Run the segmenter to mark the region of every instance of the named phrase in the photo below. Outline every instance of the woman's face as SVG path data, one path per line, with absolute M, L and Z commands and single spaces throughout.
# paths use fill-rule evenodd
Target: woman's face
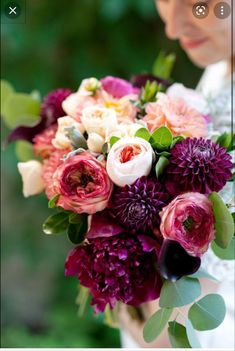
M 193 6 L 198 0 L 155 0 L 157 8 L 161 17 L 165 24 L 165 31 L 168 38 L 174 40 L 178 39 L 182 47 L 193 62 L 200 67 L 205 67 L 210 64 L 217 62 L 224 59 L 230 59 L 231 55 L 231 15 L 225 19 L 220 19 L 215 16 L 214 9 L 219 0 L 210 0 L 204 1 L 209 8 L 209 13 L 207 17 L 202 19 L 195 17 L 192 12 Z M 231 1 L 226 2 L 231 5 Z

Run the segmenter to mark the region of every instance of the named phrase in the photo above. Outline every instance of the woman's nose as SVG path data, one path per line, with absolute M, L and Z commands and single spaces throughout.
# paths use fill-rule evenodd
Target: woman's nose
M 184 32 L 185 28 L 187 24 L 189 13 L 187 13 L 186 4 L 181 0 L 172 0 L 171 2 L 170 0 L 166 19 L 166 26 L 165 30 L 168 37 L 168 38 L 173 40 L 175 39 L 179 39 L 180 37 Z

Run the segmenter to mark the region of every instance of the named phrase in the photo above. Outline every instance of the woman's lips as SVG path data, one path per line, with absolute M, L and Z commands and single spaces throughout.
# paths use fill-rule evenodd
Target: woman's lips
M 192 49 L 197 48 L 203 44 L 209 39 L 205 38 L 201 38 L 203 39 L 191 40 L 181 40 L 180 42 L 183 48 L 188 49 Z

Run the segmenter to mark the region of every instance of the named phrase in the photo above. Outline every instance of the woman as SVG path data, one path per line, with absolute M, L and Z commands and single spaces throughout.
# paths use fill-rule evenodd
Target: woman
M 184 0 L 155 0 L 157 9 L 164 23 L 167 37 L 172 40 L 178 40 L 183 49 L 194 63 L 200 67 L 206 68 L 204 73 L 198 85 L 198 90 L 201 91 L 208 100 L 212 111 L 214 130 L 220 132 L 231 131 L 232 109 L 231 86 L 234 85 L 234 78 L 233 65 L 235 54 L 232 50 L 231 45 L 231 15 L 224 19 L 217 18 L 214 12 L 215 5 L 219 2 L 216 0 L 209 0 L 204 3 L 209 8 L 209 14 L 204 18 L 198 18 L 193 13 L 193 7 L 196 1 Z M 198 337 L 203 348 L 234 348 L 234 265 L 233 261 L 224 261 L 217 259 L 210 249 L 204 256 L 202 262 L 202 266 L 219 280 L 219 283 L 212 282 L 201 279 L 203 294 L 207 294 L 211 292 L 216 292 L 221 294 L 225 300 L 227 312 L 224 322 L 216 329 L 211 331 L 198 333 Z M 126 306 L 122 306 L 120 317 L 120 321 L 123 328 L 121 335 L 123 347 L 171 347 L 167 335 L 167 331 L 164 331 L 158 339 L 151 344 L 147 344 L 143 341 L 142 332 L 144 323 L 132 318 L 127 312 Z M 150 303 L 146 303 L 142 308 L 146 319 L 158 309 L 158 300 Z M 185 307 L 183 313 L 186 314 L 188 307 Z M 176 320 L 180 320 L 178 316 Z

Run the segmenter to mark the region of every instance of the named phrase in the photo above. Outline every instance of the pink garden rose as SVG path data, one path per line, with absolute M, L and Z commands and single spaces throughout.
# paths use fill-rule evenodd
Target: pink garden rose
M 126 95 L 133 94 L 138 94 L 140 90 L 139 88 L 136 88 L 132 86 L 132 84 L 127 81 L 123 79 L 111 76 L 107 76 L 100 80 L 101 81 L 103 89 L 115 98 L 121 98 Z
M 192 256 L 200 256 L 207 251 L 209 244 L 215 237 L 214 219 L 211 201 L 205 195 L 198 193 L 190 192 L 179 195 L 160 212 L 161 221 L 160 230 L 164 238 L 176 241 Z
M 181 135 L 185 137 L 196 137 L 198 138 L 207 136 L 207 124 L 206 120 L 203 115 L 194 108 L 187 105 L 184 99 L 176 97 L 170 97 L 163 93 L 158 93 L 157 98 L 157 102 L 149 103 L 146 107 L 146 115 L 143 120 L 147 123 L 148 129 L 152 132 L 156 129 L 162 126 L 165 126 L 171 130 L 173 136 Z
M 66 210 L 70 210 L 77 213 L 82 213 L 93 214 L 104 209 L 107 205 L 112 191 L 113 185 L 109 178 L 104 165 L 100 162 L 88 152 L 85 151 L 74 156 L 71 156 L 64 160 L 59 166 L 53 176 L 53 190 L 55 194 L 59 194 L 60 196 L 57 202 L 57 205 L 62 207 Z

